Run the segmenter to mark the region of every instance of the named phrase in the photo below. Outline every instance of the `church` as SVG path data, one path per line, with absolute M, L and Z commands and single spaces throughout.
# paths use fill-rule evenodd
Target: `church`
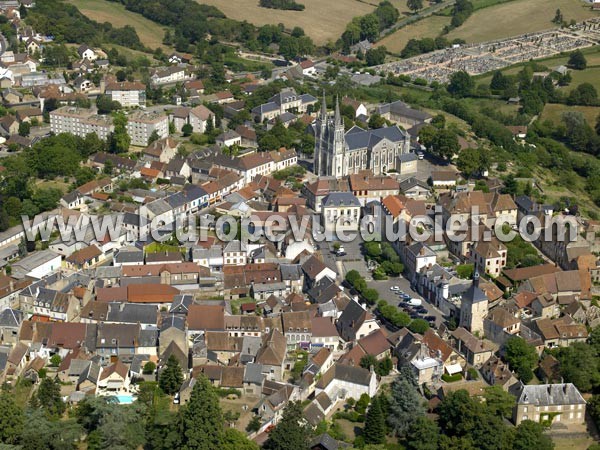
M 378 129 L 366 130 L 356 126 L 347 131 L 344 130 L 344 123 L 339 110 L 339 102 L 336 102 L 335 113 L 332 118 L 327 112 L 325 98 L 323 98 L 320 115 L 315 123 L 315 138 L 314 173 L 319 176 L 329 176 L 340 177 L 355 174 L 362 170 L 371 170 L 374 175 L 379 175 L 397 169 L 398 164 L 398 157 L 410 151 L 410 135 L 396 126 L 392 126 Z

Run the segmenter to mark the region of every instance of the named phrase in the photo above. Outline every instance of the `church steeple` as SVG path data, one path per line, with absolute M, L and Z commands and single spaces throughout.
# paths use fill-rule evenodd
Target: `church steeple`
M 338 126 L 342 124 L 341 116 L 340 112 L 339 103 L 339 97 L 336 97 L 335 116 L 335 125 Z
M 321 118 L 324 119 L 326 118 L 327 114 L 326 98 L 325 94 L 325 90 L 323 90 L 323 97 L 321 105 Z

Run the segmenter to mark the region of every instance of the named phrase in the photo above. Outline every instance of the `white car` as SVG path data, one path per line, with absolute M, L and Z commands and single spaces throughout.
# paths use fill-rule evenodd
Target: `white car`
M 419 160 L 423 160 L 424 158 L 424 153 L 420 151 L 416 152 L 416 154 Z
M 398 291 L 400 290 L 399 286 L 391 286 L 390 289 L 392 291 Z

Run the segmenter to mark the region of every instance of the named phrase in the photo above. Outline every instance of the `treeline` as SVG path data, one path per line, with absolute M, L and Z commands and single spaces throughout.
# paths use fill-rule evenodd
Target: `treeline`
M 387 0 L 381 2 L 373 12 L 364 16 L 356 17 L 347 25 L 346 29 L 342 35 L 339 43 L 345 53 L 349 52 L 351 46 L 362 40 L 368 40 L 371 42 L 375 42 L 379 36 L 380 32 L 388 28 L 392 25 L 396 23 L 400 15 L 397 9 Z
M 413 56 L 447 48 L 455 44 L 465 44 L 464 40 L 458 38 L 451 41 L 442 36 L 434 38 L 410 39 L 402 51 L 400 55 L 403 58 L 409 58 Z
M 302 4 L 298 3 L 293 0 L 260 0 L 259 5 L 265 8 L 285 10 L 303 11 L 306 7 Z
M 110 22 L 99 23 L 92 20 L 83 15 L 74 5 L 57 0 L 38 0 L 35 7 L 28 11 L 27 21 L 36 31 L 46 35 L 51 35 L 55 37 L 55 42 L 82 43 L 92 46 L 99 46 L 104 43 L 110 43 L 124 46 L 136 50 L 143 51 L 147 50 L 140 40 L 134 28 L 128 25 L 121 28 L 115 28 Z
M 453 29 L 461 26 L 469 17 L 474 11 L 474 7 L 472 3 L 468 0 L 457 0 L 451 12 L 452 18 L 450 24 L 444 28 L 444 33 L 447 33 Z

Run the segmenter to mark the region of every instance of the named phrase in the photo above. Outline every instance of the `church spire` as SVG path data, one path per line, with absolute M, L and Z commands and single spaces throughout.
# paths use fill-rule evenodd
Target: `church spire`
M 335 125 L 341 125 L 342 123 L 339 105 L 339 97 L 336 97 L 335 116 Z
M 323 97 L 321 105 L 321 118 L 324 119 L 326 118 L 327 114 L 326 98 L 325 94 L 325 90 L 323 90 Z

